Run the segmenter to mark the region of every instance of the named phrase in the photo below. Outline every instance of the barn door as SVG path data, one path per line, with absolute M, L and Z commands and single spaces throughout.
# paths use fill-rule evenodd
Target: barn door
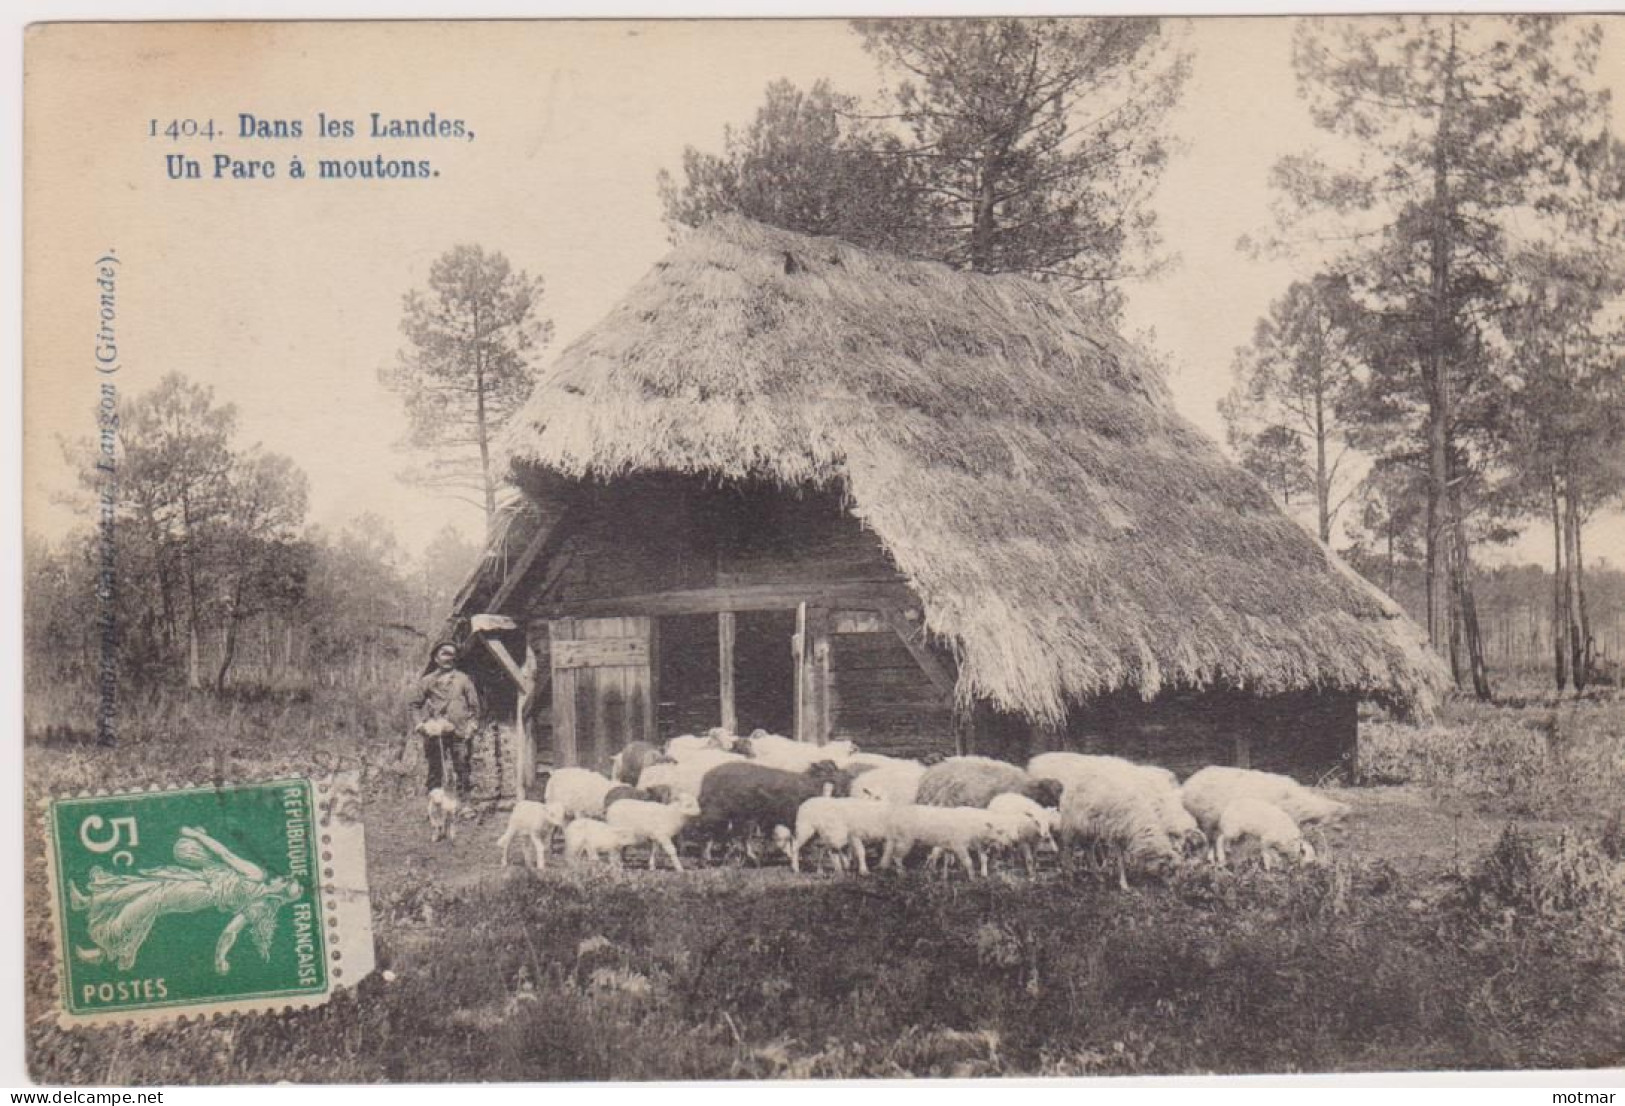
M 651 661 L 653 650 L 653 626 L 649 617 L 560 619 L 549 623 L 553 703 L 554 752 L 560 766 L 582 766 L 608 773 L 610 758 L 631 740 L 655 741 L 654 689 Z

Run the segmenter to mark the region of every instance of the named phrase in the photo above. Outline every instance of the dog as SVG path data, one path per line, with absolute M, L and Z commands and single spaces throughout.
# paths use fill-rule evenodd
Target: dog
M 448 838 L 455 840 L 457 833 L 457 826 L 460 804 L 455 795 L 442 788 L 435 788 L 428 793 L 428 818 L 431 829 L 431 841 L 440 841 Z

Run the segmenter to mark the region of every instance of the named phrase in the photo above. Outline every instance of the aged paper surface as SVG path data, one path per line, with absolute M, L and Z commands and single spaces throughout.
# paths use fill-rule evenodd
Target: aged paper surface
M 1625 26 L 1617 19 L 1302 20 L 1285 17 L 957 23 L 814 20 L 36 24 L 26 32 L 24 426 L 27 1044 L 31 1076 L 45 1084 L 555 1081 L 1154 1075 L 1618 1066 L 1625 1006 L 1620 547 L 1620 195 Z M 260 953 L 292 938 L 293 878 L 226 809 L 257 781 L 320 780 L 347 779 L 331 926 L 345 954 L 321 978 Z M 170 1005 L 143 966 L 188 945 L 186 1005 Z M 121 853 L 136 818 L 152 817 L 147 854 Z

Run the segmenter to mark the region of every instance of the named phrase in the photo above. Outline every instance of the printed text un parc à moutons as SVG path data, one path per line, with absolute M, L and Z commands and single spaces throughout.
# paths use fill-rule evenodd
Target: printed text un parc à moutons
M 222 140 L 256 144 L 252 152 L 242 148 L 192 155 L 180 151 L 164 154 L 164 172 L 169 180 L 406 180 L 436 178 L 441 175 L 432 158 L 395 156 L 393 150 L 373 152 L 363 156 L 348 156 L 335 145 L 360 139 L 391 143 L 432 141 L 442 143 L 472 142 L 476 132 L 463 120 L 432 111 L 425 114 L 399 116 L 381 112 L 365 112 L 359 119 L 330 115 L 323 110 L 312 119 L 274 117 L 245 112 L 235 113 L 235 127 L 218 125 L 213 118 L 149 119 L 146 138 L 179 144 Z M 315 146 L 268 156 L 266 147 L 296 141 L 314 141 Z

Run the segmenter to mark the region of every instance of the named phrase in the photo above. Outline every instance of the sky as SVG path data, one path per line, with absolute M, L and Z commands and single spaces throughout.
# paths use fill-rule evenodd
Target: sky
M 61 445 L 94 432 L 97 258 L 117 251 L 117 387 L 127 399 L 172 370 L 206 383 L 238 409 L 241 439 L 290 456 L 311 478 L 311 522 L 333 531 L 367 512 L 381 516 L 414 554 L 448 521 L 477 535 L 479 512 L 396 480 L 411 458 L 394 447 L 406 430 L 400 403 L 376 378 L 400 348 L 401 295 L 424 284 L 431 261 L 454 244 L 479 243 L 547 281 L 543 308 L 556 330 L 546 361 L 606 313 L 669 247 L 655 185 L 658 170 L 678 168 L 684 146 L 719 149 L 724 125 L 748 122 L 773 78 L 808 84 L 824 76 L 843 91 L 872 95 L 882 78 L 842 21 L 191 25 L 45 27 L 30 34 L 26 62 L 25 507 L 28 529 L 54 539 L 89 519 L 58 500 L 74 481 Z M 1251 260 L 1236 251 L 1237 239 L 1270 226 L 1266 173 L 1280 156 L 1324 143 L 1294 91 L 1287 18 L 1193 20 L 1182 26 L 1196 57 L 1191 80 L 1170 125 L 1183 143 L 1154 200 L 1165 242 L 1181 262 L 1162 277 L 1127 288 L 1129 329 L 1150 332 L 1171 363 L 1174 400 L 1185 417 L 1222 441 L 1216 403 L 1229 387 L 1231 359 L 1269 303 L 1309 265 Z M 440 176 L 414 181 L 292 181 L 285 161 L 380 154 L 432 160 Z M 366 137 L 368 114 L 419 119 L 429 114 L 465 121 L 473 141 L 383 141 Z M 213 156 L 274 160 L 282 171 L 274 180 L 211 179 Z M 303 122 L 300 139 L 240 139 L 239 114 Z M 213 120 L 223 133 L 213 141 L 174 142 L 151 131 L 174 119 Z M 1625 521 L 1610 516 L 1587 533 L 1592 552 L 1625 548 Z M 354 120 L 361 135 L 348 141 L 315 138 L 318 114 Z M 1539 529 L 1494 559 L 1545 560 L 1547 538 Z M 198 157 L 205 179 L 169 180 L 166 155 Z M 1625 76 L 1625 41 L 1615 41 L 1608 68 Z

